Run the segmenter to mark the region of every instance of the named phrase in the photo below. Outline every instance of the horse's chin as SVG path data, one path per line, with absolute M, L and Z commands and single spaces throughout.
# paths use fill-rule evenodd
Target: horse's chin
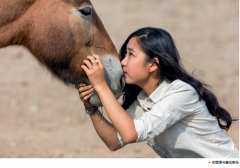
M 97 92 L 93 92 L 95 93 L 89 98 L 89 103 L 93 105 L 98 107 L 103 106 L 101 101 L 99 97 L 98 96 Z M 115 92 L 116 91 L 112 91 L 112 92 L 114 95 L 117 100 L 121 95 L 121 91 Z
M 65 85 L 70 86 L 77 86 L 81 83 L 86 83 L 84 84 L 90 85 L 90 83 L 88 79 L 89 78 L 83 77 L 79 75 L 79 77 L 72 76 L 67 73 L 64 73 L 64 71 L 60 71 L 58 72 L 50 70 L 50 71 L 53 76 L 54 77 L 56 78 L 65 84 Z
M 66 78 L 64 79 L 59 78 L 65 85 L 70 86 L 75 86 L 73 87 L 78 88 L 80 83 L 83 83 L 87 85 L 85 86 L 91 85 L 90 81 L 86 78 L 82 78 L 80 81 L 80 79 L 72 80 L 66 80 Z M 88 101 L 93 105 L 98 107 L 103 106 L 101 101 L 97 93 L 98 92 L 94 92 L 92 96 L 90 97 Z M 122 91 L 121 93 L 121 88 L 120 86 L 118 90 L 113 90 L 110 88 L 116 99 L 118 99 L 121 95 Z M 125 83 L 126 82 L 122 81 L 122 87 L 124 87 Z
M 65 85 L 70 86 L 75 86 L 75 88 L 78 88 L 81 82 L 82 83 L 87 85 L 85 86 L 91 85 L 90 81 L 86 78 L 78 79 L 69 78 L 65 79 L 67 78 L 62 79 L 64 78 L 59 78 Z M 103 106 L 101 102 L 99 96 L 98 98 L 97 92 L 94 92 L 92 96 L 90 97 L 88 101 L 93 105 L 98 107 Z
M 124 89 L 125 82 L 124 78 L 122 75 L 122 71 L 121 66 L 118 60 L 109 56 L 107 56 L 102 59 L 102 60 L 104 64 L 106 80 L 107 84 L 111 90 L 117 100 L 121 96 L 122 90 L 123 87 Z M 65 85 L 78 87 L 80 83 L 83 83 L 87 85 L 92 85 L 86 75 L 85 76 L 81 75 L 71 75 L 73 74 L 67 72 L 67 70 L 62 70 L 59 68 L 55 68 L 55 69 L 51 71 L 53 75 L 54 76 L 64 83 Z M 97 92 L 93 92 L 95 93 L 90 97 L 89 102 L 93 105 L 98 107 L 102 105 L 101 101 L 97 94 Z
M 100 99 L 98 97 L 96 93 L 96 91 L 89 99 L 89 103 L 93 105 L 98 107 L 103 106 Z

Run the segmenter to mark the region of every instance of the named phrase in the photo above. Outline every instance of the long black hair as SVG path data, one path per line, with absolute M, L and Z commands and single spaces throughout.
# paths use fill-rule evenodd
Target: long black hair
M 219 125 L 222 129 L 228 130 L 233 121 L 235 121 L 227 111 L 219 105 L 219 103 L 215 95 L 207 88 L 211 87 L 211 86 L 198 80 L 191 75 L 187 73 L 183 66 L 181 62 L 179 53 L 170 34 L 165 30 L 158 28 L 146 27 L 138 30 L 132 33 L 127 39 L 124 43 L 120 50 L 119 55 L 121 61 L 125 58 L 127 47 L 129 40 L 133 37 L 138 37 L 137 40 L 142 50 L 147 56 L 146 62 L 154 62 L 158 67 L 161 71 L 161 75 L 163 79 L 167 79 L 171 82 L 177 79 L 179 79 L 192 86 L 197 92 L 199 96 L 199 100 L 204 100 L 209 111 L 212 115 L 217 117 Z M 142 89 L 136 85 L 125 84 L 123 91 L 123 102 L 122 106 L 125 110 L 136 100 L 138 95 Z M 159 64 L 152 58 L 156 58 L 155 57 L 159 60 Z

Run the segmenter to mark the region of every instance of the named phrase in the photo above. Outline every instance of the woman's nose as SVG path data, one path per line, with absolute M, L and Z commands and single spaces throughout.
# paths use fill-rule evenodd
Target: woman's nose
M 126 60 L 126 56 L 121 62 L 122 67 L 123 66 L 126 65 L 127 61 Z

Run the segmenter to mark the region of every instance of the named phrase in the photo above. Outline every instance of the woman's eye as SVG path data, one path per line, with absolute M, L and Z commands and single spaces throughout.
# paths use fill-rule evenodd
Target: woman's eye
M 132 56 L 134 55 L 130 52 L 129 55 Z

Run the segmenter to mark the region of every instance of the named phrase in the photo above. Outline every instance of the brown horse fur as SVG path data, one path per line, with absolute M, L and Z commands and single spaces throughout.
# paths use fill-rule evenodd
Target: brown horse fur
M 101 56 L 108 55 L 115 57 L 119 60 L 117 52 L 102 23 L 89 0 L 0 0 L 0 48 L 12 45 L 23 45 L 36 57 L 39 62 L 47 67 L 52 73 L 66 84 L 78 84 L 88 79 L 85 73 L 81 68 L 82 62 L 86 57 L 88 55 L 97 54 Z M 78 11 L 86 7 L 92 7 L 92 12 L 90 16 L 84 16 Z

